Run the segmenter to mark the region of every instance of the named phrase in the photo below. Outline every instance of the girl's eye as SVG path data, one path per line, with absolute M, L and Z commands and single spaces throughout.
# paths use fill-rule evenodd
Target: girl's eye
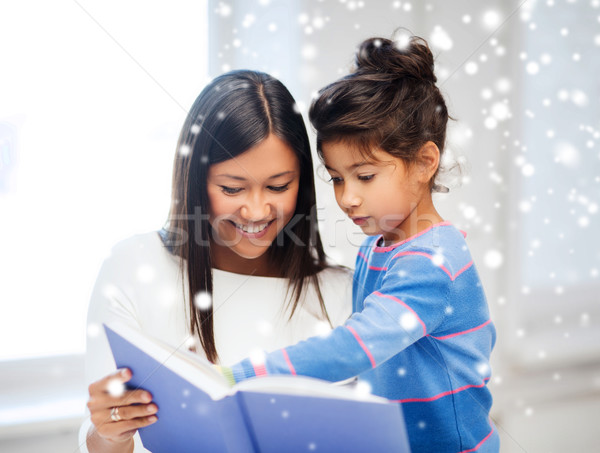
M 283 192 L 289 189 L 289 183 L 286 184 L 281 186 L 268 186 L 268 189 L 274 192 Z
M 335 184 L 339 184 L 343 181 L 341 177 L 331 177 L 328 182 L 332 182 L 335 186 Z
M 242 191 L 244 189 L 240 188 L 235 188 L 224 186 L 220 186 L 225 194 L 233 195 L 238 193 Z
M 373 174 L 371 175 L 359 175 L 358 178 L 359 180 L 364 181 L 368 181 L 372 179 L 375 175 Z

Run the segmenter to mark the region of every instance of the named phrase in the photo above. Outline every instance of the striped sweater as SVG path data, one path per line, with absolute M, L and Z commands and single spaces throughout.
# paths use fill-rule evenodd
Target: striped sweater
M 493 400 L 486 385 L 490 377 L 489 357 L 495 342 L 495 333 L 480 280 L 462 233 L 447 222 L 442 222 L 400 243 L 385 247 L 376 246 L 381 237 L 368 237 L 362 246 L 357 258 L 353 292 L 353 315 L 346 323 L 325 336 L 316 337 L 268 354 L 259 360 L 246 359 L 230 368 L 235 381 L 266 374 L 298 374 L 334 381 L 340 381 L 356 375 L 371 386 L 372 393 L 402 404 L 412 451 L 459 452 L 497 452 L 499 448 L 498 434 L 488 415 Z

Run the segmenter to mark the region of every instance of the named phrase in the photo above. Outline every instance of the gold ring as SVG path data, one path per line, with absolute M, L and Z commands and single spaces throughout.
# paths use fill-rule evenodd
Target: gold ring
M 119 407 L 112 407 L 111 409 L 110 416 L 111 420 L 115 422 L 121 421 L 122 419 L 118 412 L 119 411 Z

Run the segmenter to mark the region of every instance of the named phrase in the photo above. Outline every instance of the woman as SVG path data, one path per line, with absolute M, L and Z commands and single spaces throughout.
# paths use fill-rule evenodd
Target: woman
M 102 267 L 91 299 L 88 317 L 89 333 L 86 360 L 90 397 L 88 404 L 91 419 L 81 427 L 82 451 L 122 452 L 145 451 L 136 433 L 137 429 L 155 422 L 158 408 L 151 401 L 151 395 L 142 390 L 121 392 L 123 385 L 131 376 L 128 369 L 115 372 L 111 354 L 100 328 L 102 323 L 117 320 L 126 322 L 168 343 L 194 349 L 215 363 L 232 363 L 257 350 L 272 350 L 327 330 L 344 321 L 350 312 L 351 275 L 346 271 L 327 264 L 317 227 L 312 162 L 306 129 L 291 95 L 279 81 L 266 74 L 249 71 L 234 71 L 217 78 L 203 90 L 192 107 L 180 134 L 174 166 L 172 201 L 168 224 L 161 231 L 133 237 L 117 245 Z

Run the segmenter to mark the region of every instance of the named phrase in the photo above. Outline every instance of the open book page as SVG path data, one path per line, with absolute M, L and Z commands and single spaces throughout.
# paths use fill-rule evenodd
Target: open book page
M 208 360 L 187 350 L 182 346 L 178 348 L 144 333 L 127 325 L 120 323 L 110 323 L 107 327 L 172 371 L 192 384 L 207 393 L 213 400 L 217 400 L 241 390 L 266 393 L 276 393 L 292 395 L 331 398 L 356 401 L 366 401 L 378 403 L 387 403 L 387 400 L 370 394 L 360 385 L 339 385 L 346 383 L 351 383 L 353 379 L 337 383 L 333 383 L 313 378 L 301 376 L 277 375 L 247 379 L 232 387 L 223 375 L 218 372 Z
M 152 357 L 161 364 L 204 391 L 214 400 L 220 399 L 232 393 L 232 389 L 226 378 L 213 368 L 212 364 L 205 359 L 184 349 L 183 345 L 179 348 L 175 347 L 122 323 L 111 323 L 105 326 L 112 330 L 129 342 Z
M 364 401 L 377 403 L 388 404 L 389 400 L 368 393 L 362 386 L 344 385 L 339 385 L 318 379 L 301 376 L 279 375 L 271 375 L 273 376 L 251 378 L 238 383 L 232 387 L 237 391 L 247 391 L 267 393 L 278 393 L 290 395 L 307 396 L 340 399 L 356 401 Z

